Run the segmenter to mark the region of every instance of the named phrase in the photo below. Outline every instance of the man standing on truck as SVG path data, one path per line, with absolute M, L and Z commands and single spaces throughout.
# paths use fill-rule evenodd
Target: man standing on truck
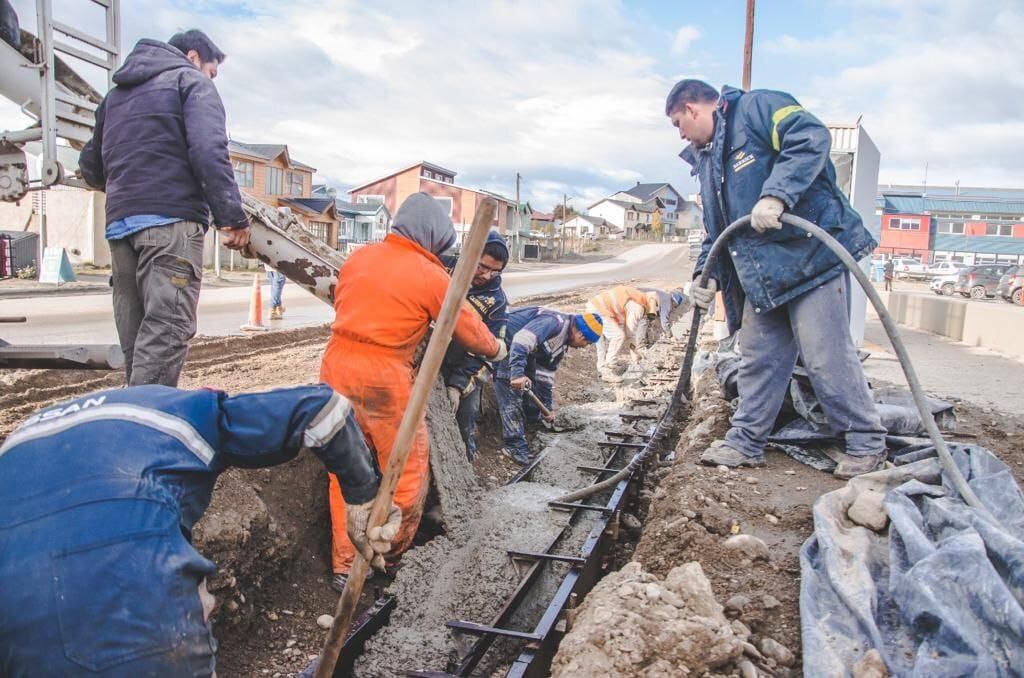
M 167 43 L 142 38 L 113 77 L 115 85 L 97 109 L 93 136 L 80 153 L 81 175 L 90 186 L 106 193 L 106 235 L 111 251 L 114 318 L 124 356 L 128 385 L 157 384 L 176 386 L 187 354 L 188 342 L 196 333 L 196 313 L 202 277 L 204 236 L 211 220 L 221 233 L 221 243 L 230 249 L 241 249 L 249 242 L 249 226 L 228 154 L 225 111 L 213 82 L 226 55 L 201 31 L 191 30 L 174 35 Z
M 742 361 L 738 375 L 740 403 L 724 440 L 715 441 L 701 457 L 703 464 L 733 466 L 764 466 L 764 446 L 781 407 L 795 364 L 800 357 L 835 435 L 845 442 L 846 451 L 834 473 L 843 479 L 874 470 L 885 457 L 885 434 L 850 336 L 847 275 L 843 263 L 820 242 L 799 229 L 779 221 L 786 211 L 820 225 L 858 259 L 868 256 L 876 244 L 838 186 L 830 156 L 831 132 L 787 93 L 766 90 L 744 91 L 725 86 L 720 93 L 703 81 L 688 79 L 677 82 L 667 97 L 665 112 L 688 146 L 681 154 L 699 178 L 706 236 L 693 273 L 695 281 L 704 268 L 711 245 L 729 223 L 750 214 L 752 227 L 736 234 L 713 266 L 708 286 L 690 288 L 694 303 L 706 311 L 718 290 L 722 292 L 730 333 L 739 330 Z

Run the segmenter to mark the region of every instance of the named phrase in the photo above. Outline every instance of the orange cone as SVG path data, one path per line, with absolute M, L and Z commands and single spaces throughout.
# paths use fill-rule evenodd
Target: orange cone
M 254 275 L 253 284 L 250 299 L 248 322 L 240 327 L 245 331 L 266 331 L 270 329 L 262 323 L 262 293 L 261 288 L 260 273 L 257 271 Z

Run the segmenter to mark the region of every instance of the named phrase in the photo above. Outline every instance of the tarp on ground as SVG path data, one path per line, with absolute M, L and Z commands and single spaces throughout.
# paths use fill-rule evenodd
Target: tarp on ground
M 813 509 L 815 532 L 801 550 L 801 618 L 805 676 L 851 676 L 854 665 L 871 649 L 878 649 L 893 676 L 1020 676 L 1024 670 L 1024 497 L 1006 465 L 983 447 L 951 445 L 956 463 L 991 516 L 966 506 L 941 469 L 933 448 L 918 444 L 897 457 L 897 463 L 910 459 L 915 461 L 853 479 L 845 487 L 819 497 Z M 881 493 L 888 526 L 877 532 L 851 520 L 849 509 L 862 493 Z

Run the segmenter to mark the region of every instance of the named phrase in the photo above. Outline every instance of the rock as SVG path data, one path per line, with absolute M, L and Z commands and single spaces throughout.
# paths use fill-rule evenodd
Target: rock
M 772 514 L 765 514 L 765 518 L 768 523 L 775 525 L 779 523 L 779 518 Z
M 792 666 L 795 660 L 793 653 L 782 644 L 769 637 L 763 637 L 760 641 L 758 646 L 763 655 L 767 658 L 773 660 L 780 665 L 785 666 Z
M 717 470 L 721 472 L 728 472 L 729 470 L 730 469 L 726 466 L 724 465 L 720 465 L 716 467 Z
M 735 635 L 744 640 L 750 637 L 751 632 L 749 628 L 742 622 L 737 619 L 731 621 L 730 625 Z
M 737 615 L 742 614 L 746 606 L 750 603 L 750 599 L 748 597 L 741 594 L 736 594 L 729 598 L 725 604 L 725 610 L 736 614 Z
M 234 600 L 229 600 L 225 606 L 229 612 L 236 612 L 240 607 L 239 603 Z
M 757 484 L 759 483 L 759 479 L 753 476 L 748 476 L 744 478 L 744 482 L 748 484 Z
M 681 511 L 681 512 L 684 516 L 690 519 L 694 519 L 697 515 L 694 511 L 687 509 L 685 509 Z
M 758 678 L 758 673 L 755 667 L 751 661 L 744 659 L 736 663 L 742 678 Z
M 887 678 L 890 674 L 878 650 L 871 649 L 857 662 L 854 664 L 852 672 L 854 678 Z
M 855 523 L 876 531 L 884 530 L 888 522 L 888 517 L 884 507 L 884 493 L 870 489 L 866 489 L 859 492 L 847 512 L 848 517 Z
M 266 616 L 268 620 L 274 621 L 278 621 L 279 618 L 277 614 L 272 611 L 268 612 L 267 612 Z
M 282 614 L 290 616 L 294 615 L 294 612 L 290 610 L 284 609 L 283 611 L 282 609 Z
M 321 628 L 326 630 L 331 628 L 334 618 L 331 614 L 324 614 L 319 616 L 316 620 L 317 625 Z
M 762 596 L 762 604 L 765 609 L 768 610 L 777 608 L 781 606 L 781 602 L 776 598 L 770 594 L 766 594 Z
M 769 560 L 769 551 L 767 546 L 764 541 L 751 535 L 740 534 L 732 536 L 725 540 L 723 547 L 729 550 L 737 551 L 739 553 L 754 560 L 760 559 Z
M 796 472 L 793 470 L 786 470 L 785 473 L 786 475 L 790 475 L 791 476 L 796 475 Z
M 290 648 L 294 646 L 297 642 L 298 641 L 294 638 L 290 638 L 286 643 L 286 648 Z
M 638 531 L 642 528 L 642 523 L 637 517 L 630 513 L 623 513 L 620 518 L 620 524 L 628 530 L 634 531 Z

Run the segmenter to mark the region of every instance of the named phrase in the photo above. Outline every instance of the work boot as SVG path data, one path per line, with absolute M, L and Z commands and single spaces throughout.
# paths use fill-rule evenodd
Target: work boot
M 272 320 L 278 320 L 282 319 L 284 309 L 280 306 L 276 306 L 271 309 L 270 318 Z
M 765 460 L 763 455 L 749 456 L 727 445 L 724 441 L 715 440 L 700 457 L 700 463 L 711 466 L 723 465 L 731 468 L 744 467 L 765 467 Z
M 348 574 L 335 574 L 332 579 L 331 584 L 330 583 L 332 589 L 340 593 L 343 591 L 347 583 L 348 578 Z
M 844 453 L 833 473 L 834 476 L 841 479 L 849 479 L 876 470 L 886 458 L 886 454 L 884 451 L 873 455 L 866 455 L 856 456 Z
M 529 456 L 517 450 L 516 450 L 505 447 L 501 448 L 501 453 L 521 465 L 527 465 L 529 462 Z
M 600 374 L 601 379 L 605 382 L 615 384 L 624 382 L 624 377 L 622 375 L 606 369 L 601 371 Z

